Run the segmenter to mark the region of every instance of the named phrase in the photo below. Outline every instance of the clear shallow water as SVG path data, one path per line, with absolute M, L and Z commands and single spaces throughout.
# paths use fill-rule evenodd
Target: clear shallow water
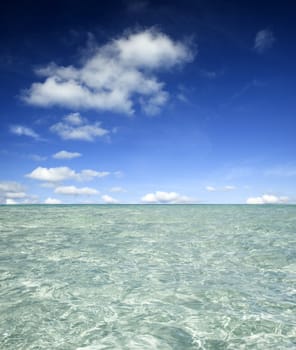
M 176 349 L 296 349 L 296 206 L 130 206 L 1 206 L 0 212 L 0 349 L 14 349 L 78 349 L 82 350 L 105 349 Z

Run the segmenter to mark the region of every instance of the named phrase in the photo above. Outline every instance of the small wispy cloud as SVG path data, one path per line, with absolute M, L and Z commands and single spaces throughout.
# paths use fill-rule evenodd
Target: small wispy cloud
M 256 79 L 252 79 L 252 80 L 243 85 L 243 86 L 236 91 L 230 96 L 229 100 L 222 104 L 222 107 L 228 107 L 243 96 L 247 94 L 255 88 L 258 88 L 266 86 L 266 83 L 262 81 L 260 81 Z
M 6 192 L 5 196 L 7 197 L 5 198 L 18 199 L 27 197 L 27 194 L 24 192 Z
M 269 29 L 266 29 L 258 31 L 255 37 L 254 47 L 255 51 L 261 54 L 272 47 L 275 41 L 275 38 L 272 32 L 273 31 L 267 30 Z
M 54 154 L 53 155 L 52 157 L 56 159 L 71 159 L 81 157 L 81 153 L 77 152 L 70 152 L 63 150 L 61 151 L 60 151 Z
M 176 95 L 179 101 L 180 101 L 187 104 L 189 103 L 189 99 L 186 97 L 184 93 L 181 92 Z
M 10 181 L 2 181 L 4 182 L 0 182 L 0 193 L 4 192 L 22 192 L 24 189 L 23 185 L 19 184 L 21 183 Z
M 106 177 L 110 175 L 110 172 L 106 171 L 97 171 L 90 169 L 85 169 L 78 173 L 76 175 L 76 179 L 80 181 L 89 181 L 93 179 L 94 178 L 102 178 Z
M 40 139 L 40 136 L 32 129 L 28 127 L 20 125 L 11 125 L 10 128 L 10 132 L 16 135 L 21 136 L 25 136 L 34 138 L 36 140 Z
M 67 140 L 73 140 L 94 141 L 97 137 L 101 137 L 109 133 L 109 131 L 101 127 L 101 122 L 96 122 L 92 123 L 78 113 L 73 113 L 63 117 L 62 121 L 55 124 L 50 127 L 50 131 L 59 135 L 62 139 Z
M 228 185 L 222 187 L 206 186 L 205 189 L 209 192 L 224 192 L 236 190 L 236 186 Z
M 58 186 L 60 187 L 56 187 L 54 191 L 56 194 L 67 195 L 75 195 L 73 196 L 82 195 L 87 195 L 87 196 L 91 195 L 95 195 L 99 194 L 99 191 L 93 188 L 87 187 L 77 188 L 79 187 L 73 186 Z

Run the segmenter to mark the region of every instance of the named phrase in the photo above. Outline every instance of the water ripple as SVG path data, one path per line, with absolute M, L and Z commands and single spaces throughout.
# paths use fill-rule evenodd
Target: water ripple
M 67 350 L 120 349 L 157 349 L 161 350 L 204 349 L 296 349 L 296 241 L 296 206 L 130 206 L 18 206 L 0 207 L 0 349 L 55 349 Z

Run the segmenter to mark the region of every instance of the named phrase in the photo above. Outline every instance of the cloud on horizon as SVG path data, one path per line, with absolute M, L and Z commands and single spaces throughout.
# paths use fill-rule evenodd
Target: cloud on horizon
M 246 204 L 283 204 L 288 202 L 289 200 L 289 198 L 285 196 L 281 196 L 279 197 L 274 195 L 268 194 L 263 194 L 262 196 L 254 197 L 250 197 L 246 200 Z
M 106 204 L 118 204 L 119 202 L 118 200 L 114 198 L 109 195 L 102 195 L 101 198 L 104 202 Z
M 164 88 L 164 83 L 158 80 L 157 75 L 159 71 L 166 70 L 193 60 L 194 55 L 188 44 L 173 40 L 165 34 L 154 28 L 150 28 L 142 31 L 126 33 L 104 45 L 96 48 L 80 67 L 68 66 L 62 66 L 52 63 L 35 71 L 40 76 L 46 79 L 42 82 L 34 82 L 30 88 L 23 92 L 22 99 L 29 104 L 45 107 L 58 106 L 74 109 L 91 109 L 116 112 L 131 115 L 135 110 L 135 105 L 139 105 L 146 114 L 157 114 L 168 100 L 169 94 Z
M 187 196 L 181 195 L 179 193 L 173 192 L 169 192 L 157 191 L 153 193 L 149 193 L 145 195 L 141 198 L 141 202 L 147 204 L 181 204 L 192 203 L 193 199 Z
M 62 204 L 62 201 L 58 199 L 50 197 L 49 197 L 45 199 L 44 204 L 52 204 L 50 205 Z
M 37 201 L 37 197 L 35 196 L 29 195 L 26 191 L 25 187 L 21 184 L 17 182 L 11 181 L 4 181 L 0 182 L 0 204 L 27 204 L 36 203 Z

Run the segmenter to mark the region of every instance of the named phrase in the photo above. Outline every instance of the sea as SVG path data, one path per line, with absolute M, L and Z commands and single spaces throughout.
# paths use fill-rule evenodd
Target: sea
M 52 349 L 69 350 L 126 349 L 130 350 L 249 349 L 296 349 L 296 206 L 292 205 L 28 205 L 10 206 L 0 206 L 0 350 L 33 350 Z

